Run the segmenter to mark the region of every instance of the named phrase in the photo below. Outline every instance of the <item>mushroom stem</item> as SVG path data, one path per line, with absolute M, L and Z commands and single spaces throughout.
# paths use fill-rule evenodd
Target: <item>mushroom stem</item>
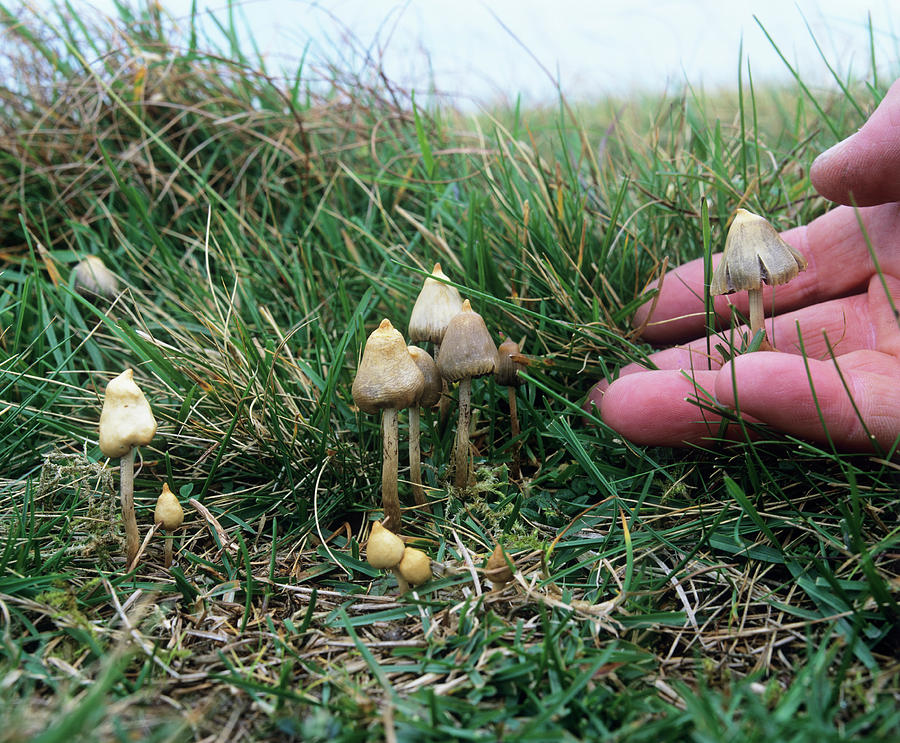
M 399 532 L 402 520 L 398 492 L 398 409 L 384 408 L 382 415 L 382 458 L 383 462 L 382 479 L 382 503 L 385 515 L 384 522 L 392 532 Z
M 454 459 L 455 474 L 454 481 L 455 486 L 459 488 L 468 487 L 470 475 L 469 452 L 469 430 L 471 419 L 471 378 L 462 378 L 459 383 L 459 399 L 458 404 L 459 412 Z
M 394 575 L 397 580 L 399 592 L 403 594 L 407 593 L 410 589 L 409 583 L 406 580 L 402 575 L 397 566 L 389 568 Z
M 751 340 L 759 330 L 765 331 L 763 303 L 761 289 L 749 289 L 748 292 Z
M 135 449 L 133 446 L 120 460 L 120 495 L 123 519 L 126 535 L 126 565 L 131 565 L 139 550 L 140 538 L 135 514 L 134 501 L 134 471 Z
M 415 502 L 417 506 L 427 507 L 427 502 L 425 496 L 422 482 L 421 465 L 420 422 L 420 408 L 415 404 L 409 411 L 409 443 L 410 475 Z
M 174 534 L 165 534 L 164 555 L 164 566 L 167 568 L 171 567 L 173 559 L 173 546 Z
M 516 439 L 520 434 L 520 429 L 517 410 L 516 388 L 513 386 L 508 386 L 508 396 L 510 416 L 510 427 L 512 439 Z M 521 451 L 521 442 L 515 442 L 513 452 L 513 456 L 511 468 L 513 479 L 519 479 L 521 475 L 521 463 L 520 459 Z

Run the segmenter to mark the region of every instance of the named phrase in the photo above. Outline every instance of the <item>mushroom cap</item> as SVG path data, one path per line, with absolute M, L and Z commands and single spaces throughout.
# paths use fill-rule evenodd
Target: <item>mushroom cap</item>
M 163 483 L 162 491 L 157 500 L 154 513 L 154 521 L 168 531 L 171 531 L 181 526 L 184 520 L 184 511 L 177 498 L 170 489 L 167 483 Z
M 99 445 L 104 455 L 110 457 L 123 457 L 133 447 L 149 444 L 155 434 L 157 426 L 149 404 L 138 386 L 133 380 L 133 371 L 129 368 L 107 383 L 99 425 Z
M 415 403 L 425 383 L 422 373 L 410 355 L 401 333 L 392 326 L 389 320 L 385 319 L 368 337 L 352 388 L 353 399 L 360 409 L 368 413 L 375 413 L 384 409 L 404 409 Z
M 114 273 L 108 269 L 100 257 L 93 255 L 88 255 L 76 264 L 73 270 L 73 285 L 76 291 L 83 295 L 104 296 L 111 299 L 118 293 L 119 287 L 118 280 Z
M 492 554 L 486 564 L 485 571 L 485 575 L 492 583 L 501 585 L 507 583 L 512 580 L 513 574 L 508 564 L 503 550 L 499 543 L 497 543 Z
M 443 389 L 442 379 L 435 362 L 429 353 L 417 346 L 408 346 L 408 351 L 421 372 L 422 372 L 425 383 L 418 401 L 419 407 L 430 408 L 438 403 Z
M 366 558 L 370 565 L 377 569 L 385 569 L 397 566 L 403 557 L 405 548 L 402 540 L 395 534 L 382 526 L 381 521 L 375 521 L 366 546 Z
M 727 234 L 722 258 L 714 271 L 710 285 L 711 295 L 726 294 L 741 290 L 758 289 L 765 283 L 771 285 L 785 284 L 807 267 L 806 259 L 783 239 L 769 222 L 762 217 L 744 209 L 738 209 Z
M 412 310 L 408 330 L 411 343 L 426 342 L 441 344 L 449 321 L 462 310 L 462 299 L 456 287 L 442 282 L 449 281 L 449 277 L 442 271 L 440 263 L 436 263 L 430 275 L 425 280 Z
M 498 363 L 495 372 L 495 377 L 498 384 L 509 387 L 514 386 L 518 386 L 520 382 L 518 375 L 519 370 L 524 368 L 525 364 L 522 360 L 518 344 L 509 337 L 498 346 Z
M 436 362 L 441 375 L 449 381 L 455 381 L 492 374 L 496 368 L 498 361 L 498 351 L 481 315 L 472 310 L 469 300 L 465 300 L 461 311 L 451 321 L 444 336 Z
M 402 558 L 397 566 L 399 573 L 410 585 L 417 586 L 429 581 L 432 577 L 431 561 L 427 554 L 417 548 L 409 547 L 405 547 Z

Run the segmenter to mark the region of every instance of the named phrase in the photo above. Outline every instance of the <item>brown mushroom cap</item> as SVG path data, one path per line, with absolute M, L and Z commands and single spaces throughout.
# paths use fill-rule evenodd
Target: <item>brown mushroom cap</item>
M 753 290 L 761 288 L 762 284 L 776 285 L 786 283 L 807 267 L 807 262 L 799 252 L 782 239 L 773 226 L 762 217 L 744 209 L 738 209 L 727 234 L 722 258 L 715 270 L 710 285 L 710 294 L 715 295 L 726 294 L 742 290 Z
M 472 310 L 469 300 L 464 300 L 461 311 L 451 321 L 446 330 L 436 362 L 441 375 L 449 381 L 455 381 L 492 374 L 496 368 L 498 361 L 498 351 L 481 315 Z
M 462 307 L 462 299 L 456 287 L 442 282 L 449 281 L 449 277 L 442 271 L 440 263 L 436 263 L 430 276 L 426 278 L 414 305 L 411 315 L 408 330 L 411 343 L 426 342 L 441 343 L 448 324 L 454 315 L 460 312 Z
M 419 407 L 430 408 L 437 404 L 440 398 L 443 386 L 441 377 L 434 360 L 428 352 L 416 346 L 408 346 L 408 351 L 422 373 L 425 381 L 423 389 L 418 401 Z
M 519 385 L 520 381 L 518 377 L 518 371 L 526 366 L 522 361 L 518 360 L 521 356 L 518 344 L 509 337 L 498 347 L 498 363 L 495 373 L 495 377 L 498 384 L 509 387 Z
M 171 531 L 181 526 L 184 520 L 184 511 L 177 498 L 170 489 L 167 483 L 164 482 L 161 493 L 157 500 L 154 513 L 154 519 L 155 523 L 161 524 L 164 529 Z
M 368 413 L 375 413 L 384 409 L 404 409 L 415 403 L 425 383 L 422 373 L 410 355 L 401 333 L 392 326 L 389 320 L 384 319 L 378 328 L 371 333 L 366 343 L 358 370 L 352 386 L 353 399 L 360 409 Z
M 432 578 L 431 561 L 427 554 L 417 548 L 409 547 L 405 547 L 402 558 L 397 566 L 399 573 L 410 585 L 417 586 L 426 582 Z
M 402 540 L 395 534 L 382 526 L 381 522 L 375 521 L 366 546 L 366 558 L 370 565 L 377 569 L 393 568 L 398 565 L 403 557 L 405 548 Z
M 133 447 L 149 444 L 155 434 L 157 425 L 149 405 L 143 393 L 133 379 L 133 371 L 129 368 L 113 379 L 107 384 L 99 425 L 99 445 L 104 455 L 110 457 L 123 457 Z
M 499 584 L 505 584 L 512 580 L 513 574 L 508 564 L 503 550 L 498 542 L 486 564 L 485 571 L 485 575 L 492 583 Z

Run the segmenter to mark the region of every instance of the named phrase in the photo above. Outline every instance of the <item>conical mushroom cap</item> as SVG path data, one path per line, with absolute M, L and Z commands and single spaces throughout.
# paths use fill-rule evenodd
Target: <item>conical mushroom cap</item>
M 405 547 L 402 558 L 397 567 L 400 574 L 410 585 L 417 586 L 426 582 L 432 578 L 431 561 L 427 554 L 417 548 L 409 547 Z
M 352 386 L 353 399 L 360 409 L 368 413 L 375 413 L 384 409 L 405 409 L 416 402 L 425 383 L 422 373 L 410 355 L 401 333 L 392 326 L 389 320 L 384 319 L 378 328 L 371 333 L 366 343 L 358 370 Z
M 385 569 L 397 566 L 403 557 L 405 547 L 402 540 L 395 534 L 382 526 L 381 522 L 375 521 L 366 546 L 366 558 L 370 565 L 377 569 Z
M 481 315 L 472 310 L 469 300 L 465 300 L 461 311 L 451 321 L 444 336 L 436 362 L 441 375 L 449 381 L 455 381 L 492 374 L 498 364 L 498 352 Z
M 495 373 L 495 377 L 498 384 L 509 387 L 519 385 L 518 373 L 520 369 L 524 368 L 525 364 L 521 359 L 522 357 L 519 351 L 519 347 L 517 343 L 508 337 L 498 348 L 498 363 Z
M 106 266 L 97 255 L 89 255 L 77 263 L 73 270 L 73 285 L 76 291 L 83 295 L 103 296 L 112 299 L 118 292 L 118 279 Z
M 741 290 L 758 289 L 765 283 L 771 285 L 785 284 L 806 268 L 806 260 L 799 252 L 783 240 L 771 224 L 762 217 L 743 209 L 738 209 L 727 234 L 722 258 L 715 270 L 710 285 L 710 294 L 715 295 L 726 294 Z
M 440 263 L 436 263 L 430 276 L 426 278 L 414 305 L 411 315 L 408 330 L 411 343 L 428 342 L 440 344 L 450 320 L 462 310 L 462 300 L 457 288 L 442 282 L 450 280 L 442 270 Z
M 155 434 L 157 426 L 149 404 L 138 386 L 133 380 L 133 371 L 129 368 L 109 382 L 106 388 L 99 426 L 99 444 L 104 455 L 110 457 L 123 457 L 133 447 L 149 444 Z
M 437 404 L 440 398 L 443 386 L 441 377 L 434 360 L 428 352 L 416 346 L 408 346 L 408 351 L 422 373 L 425 383 L 417 404 L 423 408 L 430 408 Z
M 512 580 L 513 574 L 508 564 L 503 550 L 499 543 L 497 543 L 493 552 L 486 564 L 485 575 L 492 584 L 503 585 Z
M 161 524 L 165 530 L 171 531 L 181 526 L 184 520 L 184 511 L 177 498 L 170 489 L 167 483 L 164 482 L 161 493 L 157 500 L 154 513 L 154 519 L 155 523 Z

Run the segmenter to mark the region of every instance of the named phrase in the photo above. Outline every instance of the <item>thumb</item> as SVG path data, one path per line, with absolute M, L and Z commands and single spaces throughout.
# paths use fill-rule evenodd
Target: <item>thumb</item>
M 877 108 L 858 131 L 821 154 L 814 162 L 810 171 L 811 182 L 819 193 L 829 200 L 848 205 L 869 206 L 900 200 L 900 181 L 896 176 L 900 163 L 900 78 L 891 87 Z
M 900 393 L 896 379 L 896 359 L 873 351 L 856 351 L 839 357 L 840 374 L 833 360 L 805 359 L 801 356 L 776 352 L 757 352 L 740 356 L 722 367 L 715 380 L 715 395 L 719 402 L 787 433 L 824 443 L 831 441 L 837 449 L 870 451 L 878 446 L 889 451 L 900 431 Z

